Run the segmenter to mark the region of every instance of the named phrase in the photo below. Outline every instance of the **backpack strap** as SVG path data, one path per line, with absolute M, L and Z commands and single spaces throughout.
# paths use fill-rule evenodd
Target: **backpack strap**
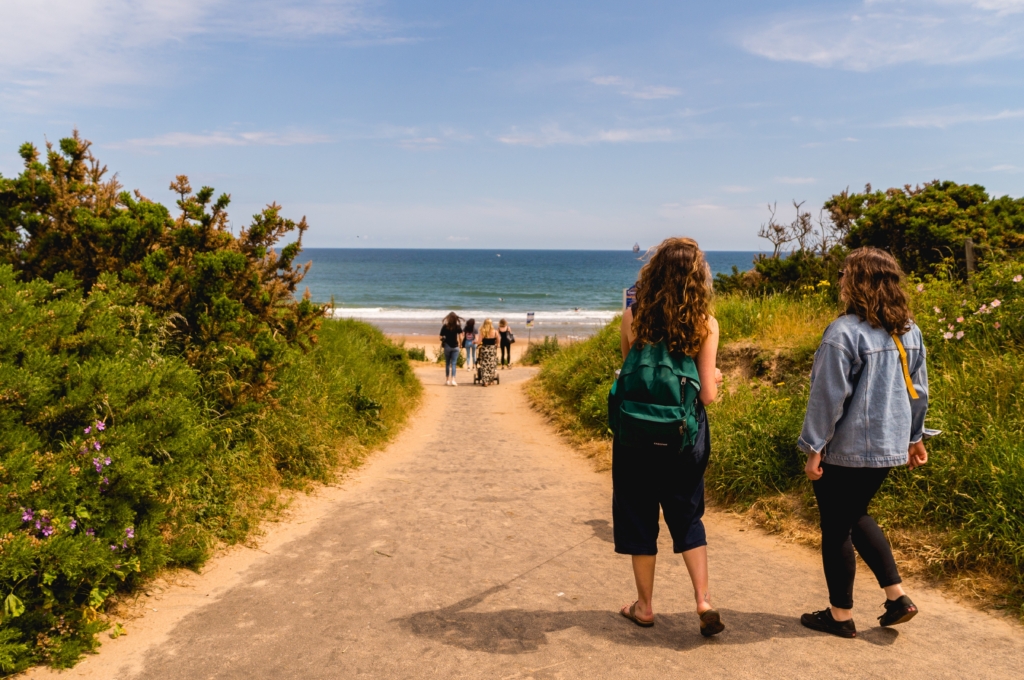
M 895 332 L 891 336 L 894 340 L 899 353 L 904 377 L 908 392 L 912 400 L 918 399 L 919 395 L 914 387 L 910 373 L 907 354 L 899 336 Z

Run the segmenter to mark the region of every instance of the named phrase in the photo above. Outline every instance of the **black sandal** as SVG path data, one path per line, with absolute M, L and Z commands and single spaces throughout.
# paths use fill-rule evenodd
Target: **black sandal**
M 724 631 L 725 627 L 721 620 L 720 614 L 714 609 L 710 609 L 699 614 L 700 622 L 700 632 L 703 637 L 711 637 Z
M 636 601 L 628 607 L 620 610 L 620 614 L 633 622 L 638 626 L 647 628 L 654 626 L 654 620 L 647 621 L 636 617 L 635 610 L 638 601 Z

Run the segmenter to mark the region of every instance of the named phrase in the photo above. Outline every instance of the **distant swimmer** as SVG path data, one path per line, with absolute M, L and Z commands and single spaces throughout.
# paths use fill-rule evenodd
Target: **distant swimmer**
M 499 301 L 503 302 L 504 300 L 503 298 L 499 297 L 499 299 L 498 297 Z
M 579 307 L 575 307 L 573 311 L 578 313 L 580 310 L 580 308 Z
M 500 258 L 501 256 L 500 252 L 499 254 L 496 254 L 496 256 Z

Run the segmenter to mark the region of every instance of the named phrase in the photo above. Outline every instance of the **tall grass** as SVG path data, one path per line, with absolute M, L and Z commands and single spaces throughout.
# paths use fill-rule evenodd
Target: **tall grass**
M 932 277 L 911 287 L 915 316 L 925 335 L 930 379 L 929 426 L 943 430 L 943 434 L 929 442 L 930 462 L 920 470 L 895 469 L 876 498 L 872 509 L 881 524 L 922 540 L 906 540 L 905 552 L 919 551 L 938 573 L 957 573 L 964 569 L 981 569 L 1000 578 L 1006 585 L 1004 593 L 1017 608 L 1024 604 L 1024 400 L 1019 397 L 1024 380 L 1024 283 L 1014 279 L 1024 273 L 1024 263 L 1007 263 L 989 268 L 967 287 L 953 280 Z M 760 350 L 783 356 L 783 372 L 766 377 L 745 378 L 756 370 L 728 375 L 721 398 L 708 408 L 713 444 L 707 480 L 709 494 L 719 502 L 741 508 L 787 493 L 794 501 L 781 507 L 813 521 L 813 497 L 802 471 L 804 458 L 795 446 L 806 408 L 809 361 L 825 327 L 836 315 L 836 307 L 824 294 L 801 296 L 725 297 L 715 303 L 726 355 L 740 347 L 755 350 L 744 354 L 756 361 Z M 537 380 L 559 421 L 577 436 L 608 437 L 605 397 L 620 359 L 617 321 L 598 335 L 548 359 Z

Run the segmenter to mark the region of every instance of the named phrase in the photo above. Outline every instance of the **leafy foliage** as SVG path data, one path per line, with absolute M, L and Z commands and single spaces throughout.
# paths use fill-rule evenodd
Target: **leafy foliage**
M 561 348 L 557 336 L 545 336 L 542 341 L 535 343 L 531 343 L 521 357 L 520 362 L 524 365 L 538 365 L 544 363 L 545 361 L 559 352 Z
M 17 179 L 0 178 L 0 474 L 0 672 L 10 673 L 41 662 L 64 668 L 93 647 L 110 597 L 167 565 L 198 567 L 216 543 L 239 541 L 274 503 L 274 488 L 330 479 L 339 465 L 355 465 L 367 449 L 390 436 L 420 391 L 403 352 L 372 327 L 356 322 L 323 321 L 322 309 L 293 295 L 308 267 L 294 265 L 306 223 L 284 219 L 272 204 L 234 235 L 227 219 L 228 197 L 205 187 L 194 193 L 183 175 L 173 183 L 180 215 L 173 219 L 165 207 L 120 189 L 77 134 L 47 149 L 45 161 L 30 143 L 20 149 L 26 167 Z M 275 251 L 278 242 L 295 230 L 300 239 Z
M 67 275 L 20 284 L 9 266 L 0 266 L 0 419 L 0 597 L 6 605 L 0 625 L 0 668 L 8 672 L 41 661 L 64 667 L 95 645 L 93 634 L 103 626 L 98 616 L 109 596 L 166 565 L 199 566 L 217 540 L 236 541 L 244 537 L 268 499 L 268 486 L 330 479 L 339 462 L 356 463 L 365 449 L 389 436 L 418 392 L 418 385 L 402 353 L 373 328 L 356 322 L 328 322 L 319 334 L 322 343 L 310 354 L 294 352 L 273 395 L 275 407 L 257 414 L 218 415 L 202 388 L 202 374 L 179 357 L 162 351 L 163 327 L 151 310 L 135 301 L 134 290 L 109 275 L 101 276 L 86 296 Z
M 915 187 L 891 188 L 885 191 L 872 191 L 869 184 L 861 194 L 833 197 L 825 206 L 844 211 L 853 218 L 846 244 L 851 248 L 871 245 L 891 252 L 906 270 L 923 275 L 932 271 L 934 267 L 949 259 L 955 261 L 957 271 L 963 274 L 966 270 L 964 246 L 967 237 L 973 238 L 981 261 L 999 261 L 1007 256 L 1007 249 L 1024 248 L 1024 199 L 1000 198 L 991 197 L 981 185 L 962 185 L 949 181 L 934 181 Z
M 179 176 L 170 186 L 178 195 L 179 216 L 173 220 L 165 207 L 123 190 L 115 178 L 103 179 L 107 169 L 91 154 L 90 143 L 77 134 L 61 140 L 57 148 L 48 143 L 45 163 L 31 143 L 20 147 L 25 169 L 17 179 L 0 179 L 0 261 L 7 261 L 27 279 L 41 277 L 50 280 L 67 271 L 88 291 L 108 272 L 133 285 L 139 300 L 170 321 L 165 330 L 171 336 L 167 345 L 206 375 L 222 405 L 229 408 L 265 397 L 274 387 L 274 375 L 291 345 L 309 346 L 323 312 L 306 297 L 296 302 L 293 296 L 309 265 L 299 268 L 294 265 L 307 224 L 282 218 L 277 204 L 269 205 L 235 236 L 230 231 L 226 209 L 231 199 L 224 193 L 214 200 L 214 189 L 205 186 L 193 194 L 186 176 Z M 274 245 L 292 231 L 298 231 L 298 240 L 275 252 Z

